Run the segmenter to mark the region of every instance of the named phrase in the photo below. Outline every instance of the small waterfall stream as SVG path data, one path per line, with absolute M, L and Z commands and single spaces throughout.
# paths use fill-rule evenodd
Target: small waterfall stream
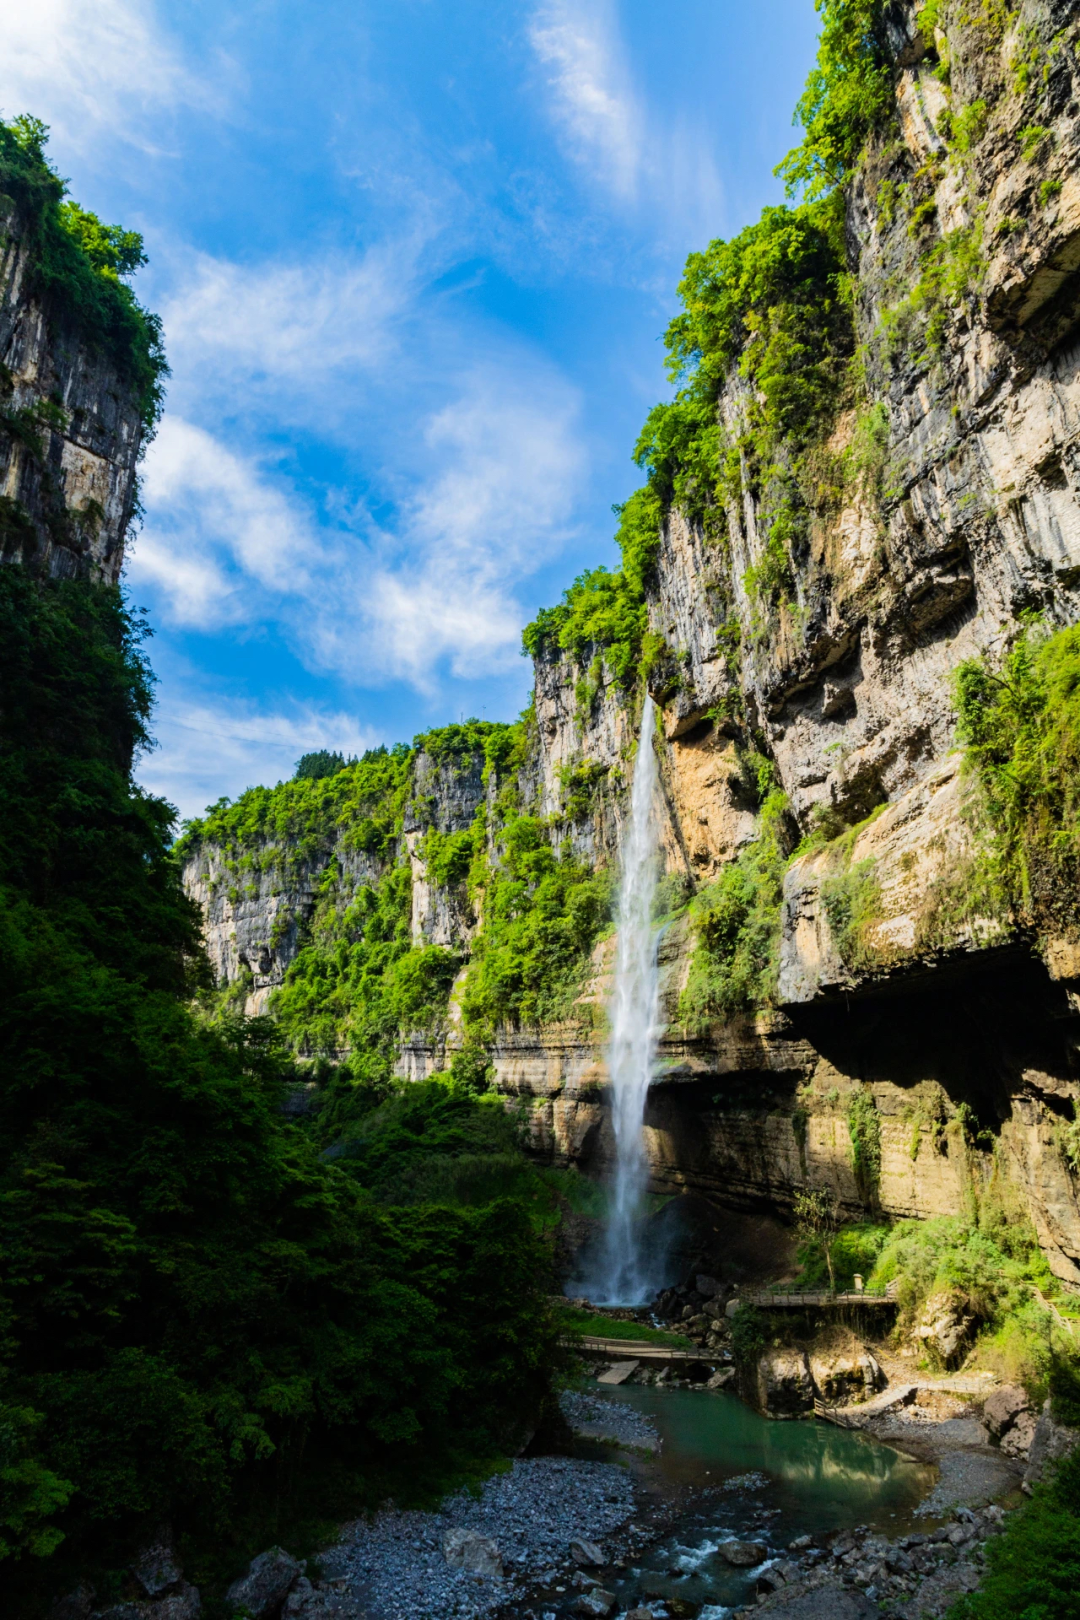
M 596 1303 L 625 1305 L 643 1303 L 653 1290 L 643 1264 L 638 1235 L 648 1178 L 648 1165 L 642 1137 L 644 1110 L 655 1059 L 659 1030 L 657 938 L 651 922 L 657 878 L 657 839 L 653 810 L 658 768 L 652 739 L 654 704 L 647 695 L 644 705 L 632 786 L 630 821 L 624 833 L 617 917 L 618 932 L 608 1062 L 613 1095 L 613 1117 L 616 1146 L 616 1165 L 612 1203 L 603 1247 L 597 1258 L 597 1276 L 589 1295 Z

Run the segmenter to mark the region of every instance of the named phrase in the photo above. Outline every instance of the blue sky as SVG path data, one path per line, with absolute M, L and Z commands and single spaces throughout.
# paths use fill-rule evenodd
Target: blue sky
M 128 586 L 153 623 L 159 748 L 141 764 L 141 778 L 191 816 L 216 797 L 289 775 L 299 753 L 321 745 L 355 751 L 470 714 L 511 720 L 527 701 L 531 666 L 519 655 L 520 627 L 585 567 L 614 560 L 612 507 L 641 481 L 629 454 L 647 409 L 668 394 L 661 339 L 687 252 L 735 231 L 782 194 L 770 171 L 794 140 L 790 115 L 813 55 L 817 18 L 810 0 L 668 0 L 663 6 L 632 0 L 194 0 L 159 7 L 133 0 L 38 0 L 0 15 L 0 111 L 31 111 L 52 125 L 51 155 L 84 206 L 144 233 L 151 262 L 137 282 L 141 298 L 163 315 L 172 373 L 165 416 L 143 468 L 145 523 L 129 551 Z

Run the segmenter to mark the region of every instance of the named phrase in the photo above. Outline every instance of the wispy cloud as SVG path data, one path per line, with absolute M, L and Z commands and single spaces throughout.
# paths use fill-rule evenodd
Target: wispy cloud
M 456 677 L 498 672 L 516 661 L 521 613 L 516 591 L 522 580 L 560 552 L 569 536 L 570 517 L 586 472 L 577 394 L 557 373 L 508 355 L 507 364 L 479 369 L 464 379 L 459 397 L 427 420 L 414 467 L 415 491 L 400 511 L 394 531 L 380 534 L 379 563 L 369 574 L 356 576 L 355 610 L 369 632 L 359 643 L 349 632 L 349 615 L 323 621 L 321 639 L 323 658 L 370 680 L 378 667 L 427 691 L 444 661 Z
M 353 396 L 363 374 L 388 366 L 394 352 L 395 328 L 414 307 L 421 255 L 433 231 L 414 219 L 401 231 L 354 257 L 335 254 L 288 263 L 242 265 L 205 254 L 172 254 L 174 284 L 160 305 L 174 378 L 169 397 L 182 406 L 197 396 L 203 409 L 220 410 L 234 417 L 269 407 L 277 414 L 311 416 L 317 410 L 321 426 L 338 419 L 344 392 Z
M 277 595 L 302 596 L 326 564 L 325 548 L 300 502 L 287 486 L 276 485 L 262 468 L 230 450 L 208 432 L 177 417 L 167 416 L 148 454 L 143 475 L 143 494 L 148 520 L 129 555 L 128 574 L 134 584 L 158 587 L 164 612 L 173 623 L 207 629 L 250 620 L 266 612 Z
M 182 103 L 207 109 L 220 101 L 212 76 L 204 63 L 198 73 L 191 69 L 167 34 L 153 6 L 138 0 L 36 0 L 32 3 L 0 6 L 3 116 L 27 111 L 45 119 L 66 151 L 83 153 L 101 141 L 124 140 L 148 152 L 159 148 L 163 112 Z
M 155 730 L 160 747 L 141 760 L 137 774 L 145 787 L 177 806 L 183 819 L 192 819 L 223 794 L 233 798 L 254 783 L 270 783 L 290 777 L 301 754 L 323 748 L 359 755 L 379 740 L 350 714 L 298 703 L 282 710 L 270 710 L 251 703 L 192 701 L 177 697 L 177 682 L 170 683 L 155 715 Z
M 551 0 L 537 11 L 529 25 L 528 36 L 534 52 L 549 73 L 557 121 L 568 149 L 620 198 L 631 200 L 637 191 L 642 152 L 642 115 L 628 75 L 612 0 Z
M 614 0 L 543 0 L 527 26 L 528 43 L 546 74 L 553 120 L 568 156 L 622 207 L 648 210 L 652 230 L 673 229 L 680 241 L 715 234 L 723 209 L 723 189 L 714 149 L 714 131 L 699 118 L 670 113 L 652 104 L 638 88 L 621 34 Z

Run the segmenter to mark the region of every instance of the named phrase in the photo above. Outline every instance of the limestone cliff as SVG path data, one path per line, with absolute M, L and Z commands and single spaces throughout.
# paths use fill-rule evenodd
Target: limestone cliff
M 720 393 L 717 415 L 726 464 L 721 498 L 702 513 L 668 506 L 645 588 L 650 657 L 642 663 L 662 717 L 659 817 L 672 913 L 662 947 L 667 1024 L 645 1124 L 657 1187 L 694 1187 L 729 1205 L 787 1207 L 800 1186 L 832 1184 L 846 1206 L 899 1215 L 957 1213 L 991 1184 L 1030 1215 L 1055 1274 L 1080 1287 L 1080 1183 L 1062 1139 L 1079 1099 L 1080 953 L 1072 936 L 1039 936 L 1007 906 L 957 902 L 974 869 L 978 836 L 956 742 L 953 673 L 962 661 L 1008 648 L 1029 609 L 1060 626 L 1080 619 L 1080 102 L 1075 9 L 1063 0 L 1027 0 L 1015 9 L 939 7 L 933 29 L 906 3 L 885 10 L 895 113 L 875 128 L 843 190 L 845 248 L 854 291 L 852 343 L 859 378 L 799 466 L 800 504 L 779 587 L 761 587 L 778 523 L 752 452 L 753 384 L 736 364 Z M 411 863 L 413 938 L 454 948 L 466 969 L 483 917 L 483 894 L 430 881 L 424 858 L 426 830 L 462 830 L 484 809 L 491 855 L 498 859 L 497 797 L 508 784 L 559 846 L 599 868 L 615 858 L 642 688 L 619 677 L 602 646 L 573 651 L 548 642 L 536 649 L 535 699 L 524 759 L 484 780 L 478 759 L 448 782 L 432 781 L 420 756 L 393 858 Z M 750 756 L 766 759 L 786 807 L 790 847 L 814 828 L 828 832 L 784 874 L 777 975 L 770 1007 L 724 1018 L 692 1015 L 685 997 L 696 937 L 684 904 L 753 844 L 761 824 Z M 601 1031 L 611 938 L 601 938 L 573 1009 L 542 1026 L 503 1022 L 489 1037 L 498 1086 L 529 1103 L 536 1151 L 598 1169 L 612 1151 Z M 225 980 L 252 973 L 251 1008 L 261 1007 L 294 953 L 334 841 L 288 883 L 265 875 L 239 900 L 209 889 L 219 856 L 204 844 L 187 880 L 206 905 L 212 957 Z M 463 1033 L 456 1013 L 437 1029 L 403 1034 L 398 1068 L 414 1077 L 441 1066 Z
M 12 129 L 4 126 L 0 171 L 0 561 L 21 563 L 51 577 L 83 577 L 115 585 L 122 566 L 125 536 L 136 501 L 136 466 L 156 409 L 164 366 L 157 321 L 140 309 L 119 276 L 143 260 L 138 236 L 109 228 L 69 203 L 74 218 L 95 228 L 106 249 L 88 257 L 68 230 L 58 204 L 64 190 L 42 155 L 43 132 L 18 141 Z M 111 249 L 118 238 L 129 259 Z

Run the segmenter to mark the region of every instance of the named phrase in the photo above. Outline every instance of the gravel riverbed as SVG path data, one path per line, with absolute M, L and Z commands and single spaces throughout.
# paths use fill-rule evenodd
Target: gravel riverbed
M 576 1569 L 569 1547 L 575 1539 L 598 1543 L 628 1520 L 634 1512 L 634 1487 L 628 1472 L 620 1466 L 555 1457 L 516 1460 L 509 1470 L 486 1481 L 478 1496 L 462 1493 L 448 1499 L 439 1512 L 385 1511 L 348 1527 L 339 1543 L 321 1559 L 323 1570 L 373 1620 L 476 1620 L 520 1598 L 536 1585 L 551 1585 Z M 473 1532 L 495 1544 L 503 1570 L 502 1577 L 453 1567 L 446 1558 L 447 1539 L 455 1531 Z

